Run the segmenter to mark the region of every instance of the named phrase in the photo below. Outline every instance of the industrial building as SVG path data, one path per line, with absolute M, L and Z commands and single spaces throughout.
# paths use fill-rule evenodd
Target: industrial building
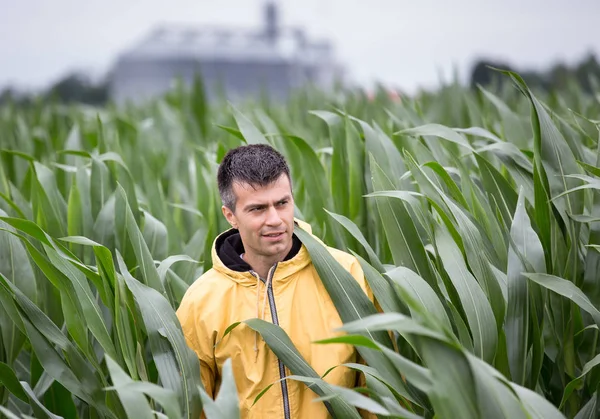
M 323 89 L 331 88 L 335 80 L 342 78 L 342 69 L 335 60 L 332 45 L 326 41 L 311 41 L 301 28 L 285 28 L 280 24 L 277 6 L 268 2 L 264 8 L 264 27 L 254 30 L 234 28 L 169 26 L 157 28 L 139 43 L 119 56 L 111 72 L 110 98 L 118 104 L 142 101 L 164 93 L 170 88 L 176 78 L 181 78 L 187 85 L 193 81 L 195 74 L 199 74 L 203 81 L 208 99 L 213 100 L 221 95 L 232 101 L 265 93 L 275 100 L 285 100 L 294 89 L 300 89 L 309 83 Z

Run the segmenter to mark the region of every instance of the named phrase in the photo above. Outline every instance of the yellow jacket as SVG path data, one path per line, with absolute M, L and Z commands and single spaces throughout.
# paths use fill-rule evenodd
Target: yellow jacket
M 299 250 L 291 259 L 280 262 L 270 272 L 271 287 L 267 288 L 268 278 L 259 278 L 249 271 L 240 272 L 227 267 L 218 255 L 217 246 L 225 235 L 235 234 L 236 230 L 230 229 L 216 239 L 212 248 L 213 267 L 192 284 L 186 293 L 177 312 L 187 343 L 195 352 L 200 360 L 202 382 L 207 393 L 214 398 L 219 390 L 222 365 L 230 357 L 240 401 L 241 418 L 322 419 L 330 416 L 323 402 L 312 402 L 317 395 L 304 384 L 294 380 L 284 380 L 274 386 L 253 406 L 254 399 L 265 387 L 290 374 L 257 333 L 241 322 L 223 341 L 224 331 L 233 323 L 258 318 L 277 324 L 286 332 L 300 353 L 320 376 L 330 368 L 345 363 L 358 361 L 357 352 L 351 344 L 315 344 L 311 342 L 340 335 L 332 331 L 342 325 L 339 315 L 312 263 L 305 246 L 298 242 Z M 326 247 L 336 260 L 351 273 L 372 301 L 374 297 L 365 280 L 360 264 L 354 256 L 336 249 Z M 326 382 L 352 389 L 357 384 L 357 372 L 346 367 L 338 367 L 325 377 Z M 311 232 L 310 225 L 296 220 L 304 230 Z

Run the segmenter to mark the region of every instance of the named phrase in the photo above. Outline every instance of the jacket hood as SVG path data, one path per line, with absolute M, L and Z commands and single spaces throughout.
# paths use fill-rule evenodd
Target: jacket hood
M 214 240 L 211 251 L 212 260 L 214 269 L 226 275 L 231 279 L 245 286 L 256 286 L 256 277 L 250 272 L 252 268 L 247 262 L 243 260 L 240 256 L 244 251 L 244 247 L 238 230 L 232 228 L 222 233 Z M 277 268 L 277 280 L 282 280 L 304 267 L 311 261 L 308 252 L 296 234 L 293 234 L 293 243 L 292 248 L 284 260 L 278 263 Z M 295 218 L 295 228 L 299 227 L 312 234 L 312 229 L 309 224 Z

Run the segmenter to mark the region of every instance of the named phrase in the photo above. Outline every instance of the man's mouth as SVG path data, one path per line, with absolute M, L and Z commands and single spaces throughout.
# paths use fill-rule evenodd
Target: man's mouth
M 284 233 L 285 232 L 277 232 L 279 233 L 273 233 L 265 234 L 262 236 L 266 237 L 273 238 L 281 237 Z

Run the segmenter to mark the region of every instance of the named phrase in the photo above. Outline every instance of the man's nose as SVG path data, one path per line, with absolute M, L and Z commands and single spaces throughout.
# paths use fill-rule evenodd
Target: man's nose
M 281 222 L 281 217 L 280 217 L 278 212 L 274 206 L 270 206 L 267 211 L 267 216 L 266 223 L 270 225 L 279 225 Z

